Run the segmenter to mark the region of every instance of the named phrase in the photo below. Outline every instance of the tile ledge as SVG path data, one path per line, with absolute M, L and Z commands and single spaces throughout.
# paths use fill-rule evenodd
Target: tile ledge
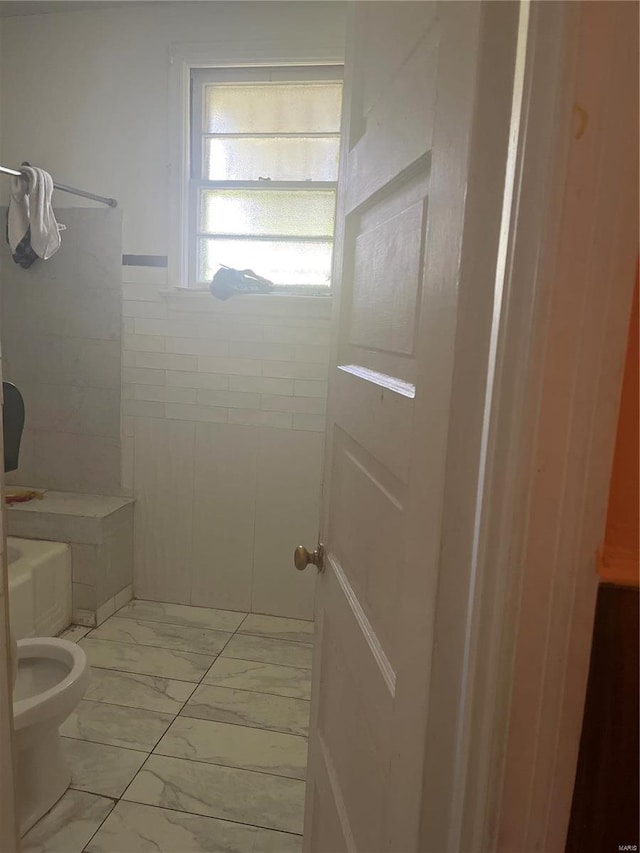
M 135 503 L 135 498 L 127 496 L 113 496 L 88 493 L 65 492 L 56 490 L 38 489 L 43 495 L 42 499 L 18 504 L 8 507 L 8 511 L 29 514 L 52 514 L 64 516 L 95 518 L 105 518 L 125 507 Z M 12 488 L 24 488 L 16 486 Z
M 158 290 L 159 294 L 166 300 L 169 309 L 185 312 L 220 314 L 226 316 L 234 314 L 254 314 L 267 313 L 271 315 L 280 313 L 289 316 L 293 314 L 330 317 L 333 300 L 333 294 L 322 295 L 286 294 L 287 293 L 242 295 L 238 299 L 232 298 L 224 301 L 218 300 L 210 294 L 208 290 L 202 290 L 175 287 Z

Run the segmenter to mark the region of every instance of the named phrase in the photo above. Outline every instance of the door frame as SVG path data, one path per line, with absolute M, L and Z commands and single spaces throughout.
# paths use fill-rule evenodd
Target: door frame
M 455 492 L 445 506 L 437 611 L 447 612 L 447 595 L 464 609 L 464 650 L 454 661 L 461 671 L 455 703 L 448 699 L 448 711 L 457 714 L 453 772 L 449 772 L 438 749 L 428 751 L 440 733 L 444 700 L 432 676 L 425 768 L 421 850 L 564 851 L 581 732 L 597 587 L 597 551 L 603 540 L 629 317 L 638 249 L 637 176 L 638 96 L 634 53 L 637 49 L 637 7 L 624 3 L 521 2 L 510 147 L 496 285 L 471 567 L 464 585 L 456 587 L 456 564 L 448 559 L 447 518 L 456 518 Z M 450 627 L 436 623 L 432 672 L 451 654 L 446 644 Z M 447 783 L 440 795 L 445 808 L 433 808 L 433 797 L 444 777 Z M 458 459 L 450 458 L 453 481 Z

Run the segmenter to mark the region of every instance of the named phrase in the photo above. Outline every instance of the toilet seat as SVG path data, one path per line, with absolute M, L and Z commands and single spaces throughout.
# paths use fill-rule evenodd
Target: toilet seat
M 42 719 L 43 710 L 47 710 L 46 716 L 56 716 L 61 713 L 69 706 L 69 692 L 79 693 L 77 701 L 81 698 L 88 682 L 89 670 L 84 650 L 74 643 L 56 638 L 32 638 L 18 641 L 18 663 L 13 705 L 14 719 L 14 730 L 18 731 Z M 65 713 L 70 713 L 73 706 Z
M 17 801 L 21 837 L 57 802 L 71 782 L 71 774 L 63 753 L 58 729 L 75 708 L 83 696 L 90 677 L 90 670 L 84 650 L 74 643 L 62 639 L 45 637 L 19 640 L 17 644 L 17 671 L 15 680 L 13 708 L 17 751 Z

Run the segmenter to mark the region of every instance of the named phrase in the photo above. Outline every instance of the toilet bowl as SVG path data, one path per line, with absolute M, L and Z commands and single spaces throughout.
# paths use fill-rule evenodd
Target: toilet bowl
M 13 698 L 14 726 L 17 750 L 17 801 L 21 836 L 54 805 L 70 784 L 70 771 L 62 753 L 58 728 L 74 709 L 82 697 L 89 681 L 90 671 L 85 652 L 74 643 L 61 639 L 45 637 L 17 640 L 17 662 Z

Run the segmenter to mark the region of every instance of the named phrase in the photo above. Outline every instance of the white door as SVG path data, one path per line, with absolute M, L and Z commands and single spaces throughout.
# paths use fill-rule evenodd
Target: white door
M 484 81 L 495 118 L 479 115 L 482 70 L 510 39 L 503 56 L 514 56 L 518 4 L 399 2 L 357 2 L 351 7 L 345 73 L 345 99 L 335 255 L 336 310 L 328 411 L 326 465 L 321 527 L 325 553 L 317 587 L 316 632 L 304 850 L 325 853 L 444 849 L 425 821 L 427 719 L 433 710 L 429 689 L 437 653 L 441 666 L 448 649 L 433 647 L 442 613 L 437 604 L 445 490 L 450 485 L 447 448 L 466 411 L 481 426 L 493 282 L 464 322 L 472 332 L 468 343 L 456 339 L 462 303 L 473 304 L 474 275 L 461 273 L 467 235 L 494 271 L 511 100 L 508 80 Z M 460 489 L 460 535 L 465 542 L 472 536 L 473 519 L 464 514 L 474 504 L 477 482 L 472 476 Z M 462 376 L 458 384 L 469 383 L 468 404 L 463 401 L 454 424 L 455 372 L 466 362 L 471 373 L 478 362 L 480 382 Z M 480 124 L 485 130 L 483 155 L 487 167 L 474 183 L 471 174 Z M 456 643 L 465 620 L 451 624 L 451 681 L 463 665 Z M 433 753 L 430 772 L 449 761 L 444 734 Z M 466 446 L 473 458 L 459 461 L 474 471 L 480 426 Z M 486 209 L 467 196 L 485 182 Z M 466 589 L 460 588 L 460 611 L 464 616 Z M 480 269 L 476 284 L 481 295 L 485 270 Z

